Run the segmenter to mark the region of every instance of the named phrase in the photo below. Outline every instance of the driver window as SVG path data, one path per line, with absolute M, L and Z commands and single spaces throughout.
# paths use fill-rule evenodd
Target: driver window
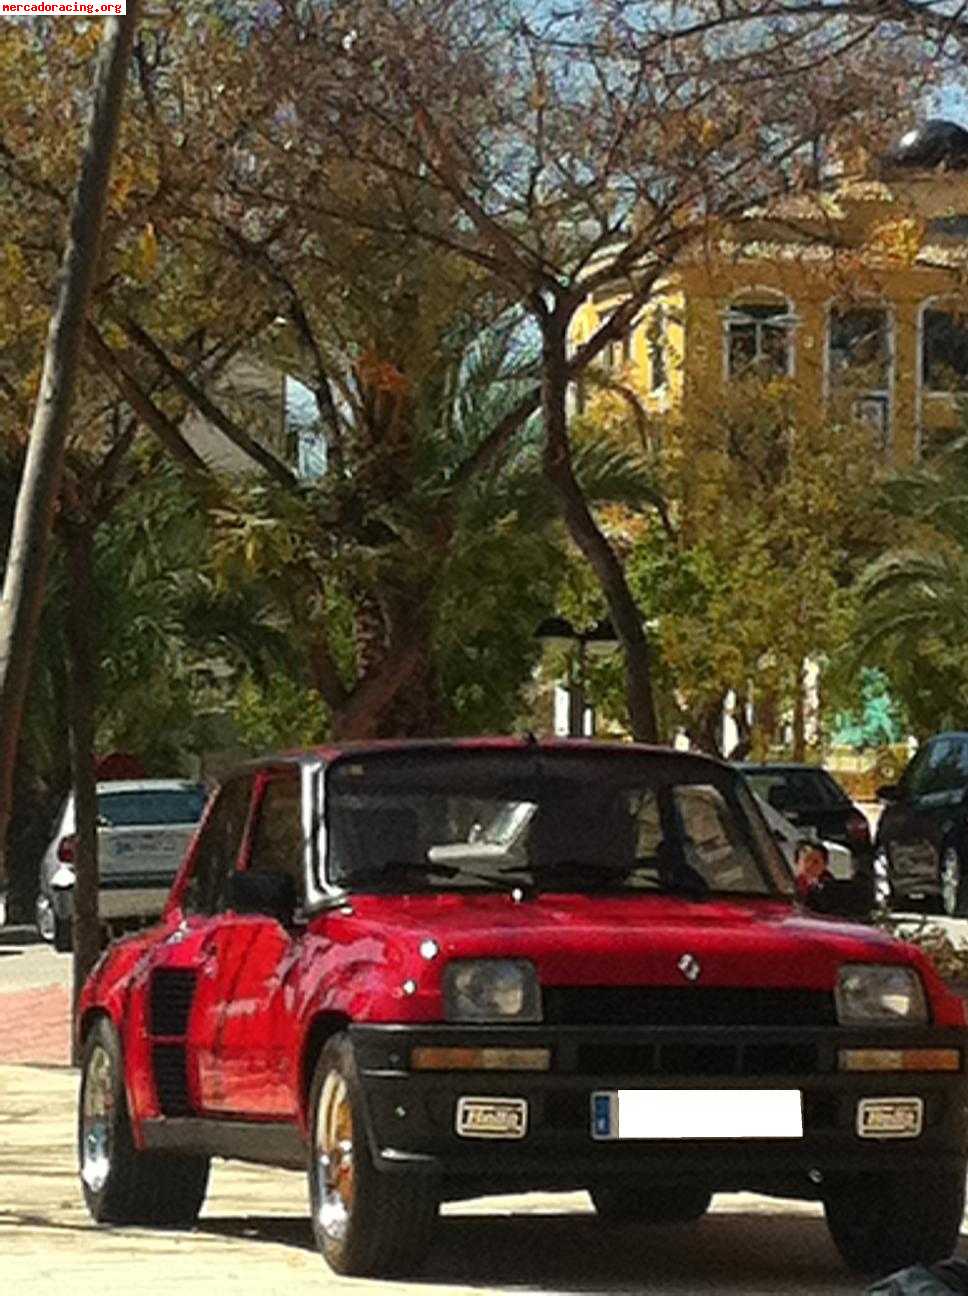
M 301 794 L 298 776 L 286 774 L 272 779 L 265 785 L 256 812 L 256 818 L 248 867 L 249 871 L 268 871 L 290 875 L 295 882 L 297 895 L 302 898 L 304 890 L 303 879 L 304 841 L 301 812 Z
M 200 834 L 195 853 L 193 870 L 184 899 L 184 912 L 192 914 L 213 914 L 219 906 L 225 882 L 237 861 L 248 816 L 252 782 L 250 775 L 227 782 L 220 791 Z

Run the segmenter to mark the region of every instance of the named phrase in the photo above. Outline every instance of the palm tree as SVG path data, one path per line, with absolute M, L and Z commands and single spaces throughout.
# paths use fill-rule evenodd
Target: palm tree
M 914 728 L 923 733 L 962 723 L 968 699 L 968 447 L 968 437 L 962 437 L 929 462 L 886 483 L 883 502 L 886 512 L 895 520 L 903 541 L 867 567 L 859 586 L 864 616 L 855 655 L 857 661 L 882 664 L 906 707 Z

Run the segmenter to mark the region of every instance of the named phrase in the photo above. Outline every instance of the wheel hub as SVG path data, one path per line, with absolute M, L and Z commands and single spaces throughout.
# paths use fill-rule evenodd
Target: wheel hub
M 957 852 L 953 847 L 947 847 L 943 854 L 941 865 L 941 890 L 943 906 L 946 914 L 953 915 L 957 913 L 960 885 L 960 865 Z
M 317 1131 L 314 1161 L 316 1184 L 316 1207 L 318 1224 L 326 1235 L 336 1240 L 344 1239 L 352 1212 L 355 1188 L 354 1133 L 349 1091 L 345 1079 L 332 1073 L 326 1078 L 320 1095 L 316 1126 Z
M 111 1163 L 111 1119 L 114 1105 L 113 1064 L 109 1052 L 99 1043 L 92 1050 L 85 1073 L 81 1121 L 81 1177 L 91 1191 L 97 1192 L 102 1189 L 109 1175 Z

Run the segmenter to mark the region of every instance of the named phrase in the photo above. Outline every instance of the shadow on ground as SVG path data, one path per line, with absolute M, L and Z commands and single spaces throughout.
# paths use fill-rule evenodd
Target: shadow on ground
M 45 943 L 35 929 L 27 926 L 17 926 L 15 927 L 0 927 L 0 947 L 37 945 Z
M 446 1216 L 440 1220 L 437 1241 L 421 1274 L 408 1280 L 411 1285 L 461 1285 L 484 1288 L 526 1288 L 567 1292 L 644 1291 L 657 1290 L 689 1296 L 706 1291 L 860 1293 L 865 1282 L 847 1273 L 829 1240 L 823 1219 L 764 1213 L 715 1213 L 690 1226 L 605 1227 L 590 1214 L 523 1214 L 515 1216 Z M 306 1217 L 253 1217 L 202 1218 L 197 1232 L 313 1250 L 314 1244 Z

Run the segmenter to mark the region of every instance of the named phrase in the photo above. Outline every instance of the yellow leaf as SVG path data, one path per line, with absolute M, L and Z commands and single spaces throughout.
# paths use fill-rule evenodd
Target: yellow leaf
M 138 249 L 140 266 L 144 272 L 144 277 L 149 277 L 157 269 L 158 257 L 158 243 L 153 224 L 149 222 L 142 231 L 138 241 Z

